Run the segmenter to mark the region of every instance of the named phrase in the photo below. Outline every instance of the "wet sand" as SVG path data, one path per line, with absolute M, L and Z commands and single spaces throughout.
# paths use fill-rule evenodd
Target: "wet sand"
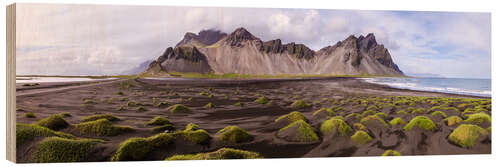
M 399 89 L 368 83 L 356 78 L 285 79 L 212 80 L 208 79 L 180 79 L 168 80 L 140 79 L 125 79 L 92 83 L 74 83 L 42 84 L 28 89 L 18 85 L 17 94 L 17 123 L 33 123 L 52 114 L 68 112 L 73 116 L 65 119 L 71 124 L 81 123 L 81 117 L 99 114 L 110 114 L 122 119 L 114 125 L 129 125 L 137 131 L 112 137 L 81 136 L 104 139 L 105 142 L 99 152 L 94 154 L 88 161 L 108 161 L 121 142 L 131 137 L 152 137 L 152 127 L 143 125 L 156 116 L 165 116 L 177 129 L 182 130 L 189 123 L 195 123 L 208 132 L 213 138 L 209 145 L 157 150 L 145 160 L 163 160 L 167 157 L 177 154 L 184 154 L 213 151 L 224 146 L 258 152 L 267 158 L 324 157 L 347 156 L 378 156 L 388 149 L 398 150 L 403 155 L 479 154 L 491 154 L 491 139 L 486 139 L 472 148 L 462 148 L 449 142 L 447 137 L 455 127 L 444 126 L 438 120 L 434 120 L 438 126 L 437 132 L 405 131 L 400 127 L 391 127 L 383 130 L 367 127 L 374 140 L 364 145 L 355 144 L 348 136 L 320 136 L 319 127 L 325 118 L 313 117 L 313 112 L 323 107 L 330 108 L 333 104 L 324 99 L 336 101 L 352 98 L 407 96 L 474 98 L 482 98 L 471 96 Z M 276 133 L 281 127 L 275 123 L 275 118 L 293 111 L 301 111 L 321 138 L 319 142 L 310 143 L 290 142 L 277 137 Z M 229 145 L 218 142 L 215 136 L 217 131 L 229 125 L 236 125 L 248 131 L 255 138 L 251 142 Z M 187 106 L 194 112 L 175 114 L 169 113 L 165 107 L 157 107 L 153 102 L 153 97 L 159 102 L 165 101 L 171 104 L 182 104 Z M 134 106 L 121 111 L 116 110 L 129 101 L 140 102 L 148 111 L 138 113 Z M 24 154 L 37 145 L 18 148 L 18 162 L 28 161 Z M 356 112 L 363 112 L 365 108 L 344 104 L 345 111 L 341 116 Z M 298 110 L 290 106 L 297 99 L 303 100 L 312 106 Z M 98 102 L 90 109 L 82 107 L 83 99 L 94 99 Z M 271 105 L 259 104 L 253 101 L 262 95 L 272 101 Z M 387 115 L 386 122 L 397 116 L 395 111 L 384 111 Z M 27 118 L 23 116 L 28 112 L 34 112 L 38 118 Z M 129 82 L 132 86 L 128 88 L 121 87 L 121 82 Z M 419 104 L 414 108 L 421 107 L 428 109 L 430 105 Z M 403 116 L 404 121 L 409 122 L 413 116 Z M 213 103 L 215 108 L 203 107 L 208 103 Z M 358 121 L 345 121 L 352 127 Z M 208 92 L 214 96 L 200 95 L 200 92 Z M 237 102 L 241 102 L 244 106 L 235 106 Z M 120 97 L 128 100 L 119 101 Z M 62 132 L 69 132 L 63 128 Z M 121 91 L 123 95 L 116 94 Z

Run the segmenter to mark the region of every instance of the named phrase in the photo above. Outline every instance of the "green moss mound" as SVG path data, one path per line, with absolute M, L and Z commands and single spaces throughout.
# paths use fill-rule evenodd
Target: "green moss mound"
M 190 123 L 186 125 L 185 131 L 194 131 L 202 128 L 199 127 L 199 126 L 193 123 Z
M 310 107 L 312 105 L 308 104 L 302 100 L 295 100 L 297 101 L 293 101 L 295 102 L 291 104 L 291 107 L 299 109 L 306 108 Z
M 371 116 L 367 116 L 361 119 L 360 123 L 361 123 L 366 126 L 370 126 L 368 125 L 373 122 L 374 123 L 378 124 L 379 123 L 383 125 L 385 127 L 389 127 L 388 125 L 383 119 L 376 115 L 369 115 Z
M 319 114 L 322 114 L 327 116 L 331 116 L 335 115 L 335 113 L 332 109 L 328 109 L 323 107 L 324 108 L 321 108 L 313 113 L 313 116 L 315 116 Z
M 417 109 L 416 109 L 412 111 L 411 110 L 411 114 L 425 114 L 426 112 L 427 111 L 423 108 L 419 108 Z
M 195 130 L 186 130 L 179 132 L 177 132 L 174 134 L 183 136 L 184 139 L 188 141 L 193 143 L 198 144 L 204 145 L 209 144 L 211 138 L 207 131 L 206 131 L 202 129 L 199 129 Z
M 222 148 L 214 152 L 204 153 L 193 154 L 181 155 L 175 155 L 166 159 L 167 160 L 210 160 L 231 159 L 250 159 L 263 158 L 259 153 L 242 150 L 235 149 L 229 148 Z
M 428 131 L 433 131 L 437 129 L 437 128 L 433 121 L 427 117 L 425 116 L 417 116 L 413 118 L 408 124 L 403 127 L 403 129 L 407 131 L 411 130 L 416 126 L 420 128 L 421 129 Z
M 435 111 L 429 115 L 433 116 L 431 117 L 435 117 L 446 118 L 447 116 L 447 114 L 443 113 L 445 112 L 439 111 Z
M 210 102 L 208 103 L 203 107 L 208 108 L 213 108 L 216 106 L 212 103 Z
M 241 102 L 238 102 L 233 105 L 239 107 L 241 107 L 245 105 Z
M 151 120 L 146 123 L 146 125 L 160 125 L 171 124 L 169 120 L 165 118 L 160 116 L 157 116 L 155 117 Z
M 100 120 L 91 121 L 83 123 L 77 124 L 74 126 L 74 130 L 81 135 L 87 135 L 106 136 L 115 136 L 120 134 L 134 131 L 134 129 L 130 127 L 126 126 L 114 126 L 109 120 L 105 119 L 98 119 Z
M 173 105 L 167 108 L 167 110 L 171 112 L 172 113 L 177 113 L 188 112 L 192 112 L 190 111 L 192 110 L 187 107 L 181 104 L 176 104 L 174 105 Z
M 29 141 L 33 140 L 37 137 L 47 137 L 54 136 L 71 139 L 75 138 L 74 136 L 69 134 L 52 130 L 42 126 L 30 124 L 16 124 L 16 146 L 18 147 L 24 144 Z
M 29 118 L 36 118 L 36 115 L 32 112 L 28 112 L 24 114 L 24 117 Z
M 46 127 L 53 130 L 58 130 L 63 129 L 69 126 L 69 124 L 62 116 L 55 114 L 54 115 L 50 115 L 49 117 L 42 119 L 36 122 L 35 124 L 41 126 Z
M 354 123 L 353 125 L 355 130 L 365 130 L 366 128 L 363 124 L 359 123 Z
M 278 121 L 284 120 L 288 121 L 290 123 L 300 120 L 306 121 L 306 122 L 308 121 L 306 117 L 301 113 L 297 111 L 293 111 L 288 114 L 281 116 L 274 121 L 276 122 L 280 122 Z
M 363 117 L 370 115 L 372 115 L 376 114 L 376 112 L 372 110 L 368 110 L 364 111 L 361 115 Z
M 401 156 L 401 153 L 397 152 L 399 151 L 391 150 L 387 150 L 381 155 L 384 156 Z
M 106 119 L 110 121 L 119 121 L 120 119 L 112 115 L 108 114 L 103 114 L 99 115 L 96 115 L 83 117 L 81 120 L 84 122 L 85 122 L 93 121 L 101 119 Z
M 321 133 L 324 135 L 330 134 L 334 133 L 335 134 L 339 133 L 341 136 L 346 136 L 353 132 L 352 128 L 345 122 L 343 120 L 335 118 L 332 118 L 323 122 L 320 128 Z
M 141 106 L 138 106 L 136 109 L 137 112 L 143 112 L 148 111 L 145 107 Z
M 234 143 L 240 143 L 252 141 L 254 137 L 248 133 L 248 132 L 241 128 L 237 126 L 228 126 L 217 132 L 218 135 L 220 135 L 219 138 L 222 141 Z
M 448 137 L 449 141 L 462 147 L 467 148 L 473 147 L 476 143 L 476 142 L 480 135 L 487 135 L 488 132 L 482 128 L 476 125 L 468 124 L 462 124 L 456 128 Z
M 254 102 L 261 104 L 265 104 L 268 103 L 268 99 L 262 96 L 262 97 L 257 98 Z
M 371 141 L 372 139 L 372 137 L 367 133 L 363 131 L 356 131 L 356 133 L 355 134 L 351 136 L 351 140 L 352 140 L 356 143 L 361 144 L 365 144 Z
M 175 131 L 175 127 L 171 124 L 163 124 L 165 125 L 158 126 L 153 128 L 152 131 L 154 133 L 170 132 L 171 132 Z
M 457 116 L 451 116 L 443 120 L 447 126 L 453 126 L 462 122 L 463 121 L 462 118 L 461 118 Z
M 481 113 L 477 113 L 468 115 L 466 120 L 463 122 L 470 123 L 478 125 L 484 123 L 491 123 L 491 117 L 487 114 L 483 112 L 479 112 Z
M 403 126 L 407 123 L 402 119 L 403 118 L 397 117 L 393 119 L 388 123 L 391 124 L 393 126 L 399 125 Z
M 166 146 L 170 144 L 175 138 L 173 134 L 162 133 L 146 138 L 140 138 L 134 137 L 126 140 L 120 144 L 115 154 L 111 157 L 111 161 L 123 161 L 140 160 L 144 160 L 148 155 L 152 151 L 156 148 L 161 148 Z
M 397 115 L 403 115 L 404 116 L 408 114 L 408 112 L 404 110 L 399 110 L 398 112 L 397 110 Z
M 358 119 L 358 120 L 362 118 L 361 114 L 357 113 L 353 113 L 346 115 L 344 119 L 346 120 L 349 119 Z
M 101 140 L 89 139 L 80 139 L 76 140 L 57 137 L 49 137 L 40 142 L 33 154 L 33 162 L 40 163 L 66 162 L 81 162 L 86 160 L 86 159 L 94 148 Z
M 387 114 L 383 113 L 384 112 L 381 112 L 374 114 L 384 119 L 387 118 Z
M 286 139 L 287 140 L 297 142 L 314 142 L 319 141 L 319 138 L 312 127 L 306 122 L 303 120 L 298 120 L 279 130 L 278 135 L 278 136 Z

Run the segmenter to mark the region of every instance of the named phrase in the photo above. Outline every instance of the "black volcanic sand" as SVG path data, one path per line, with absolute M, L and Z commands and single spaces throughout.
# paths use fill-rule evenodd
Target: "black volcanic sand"
M 481 139 L 472 148 L 463 148 L 448 141 L 448 136 L 460 123 L 451 127 L 444 124 L 441 118 L 430 116 L 430 113 L 412 114 L 408 112 L 408 107 L 429 109 L 434 106 L 446 103 L 447 106 L 458 108 L 460 112 L 444 111 L 448 116 L 455 115 L 465 118 L 461 113 L 466 109 L 457 107 L 460 103 L 449 98 L 468 98 L 475 99 L 479 97 L 398 89 L 372 84 L 353 78 L 330 78 L 326 79 L 277 79 L 243 80 L 174 79 L 168 80 L 136 79 L 108 81 L 90 85 L 86 83 L 69 89 L 60 89 L 68 85 L 44 87 L 22 90 L 22 94 L 17 96 L 17 123 L 33 123 L 52 114 L 67 112 L 73 116 L 64 118 L 72 125 L 81 123 L 81 117 L 99 114 L 109 114 L 122 119 L 112 124 L 130 126 L 137 130 L 111 137 L 83 136 L 73 133 L 76 137 L 96 138 L 105 140 L 85 161 L 109 161 L 121 142 L 131 137 L 146 137 L 153 136 L 152 127 L 144 124 L 157 116 L 167 117 L 177 130 L 183 130 L 188 123 L 195 123 L 208 132 L 212 138 L 208 145 L 186 145 L 181 142 L 152 152 L 145 160 L 162 160 L 175 154 L 187 154 L 213 151 L 223 147 L 228 147 L 257 152 L 266 158 L 321 157 L 350 156 L 379 156 L 387 150 L 395 150 L 404 155 L 481 154 L 491 154 L 491 135 Z M 384 113 L 388 116 L 383 118 L 389 127 L 367 126 L 365 131 L 374 139 L 365 144 L 359 144 L 352 141 L 350 137 L 358 129 L 353 125 L 361 120 L 352 118 L 344 120 L 354 131 L 345 136 L 335 135 L 322 135 L 320 128 L 322 122 L 328 118 L 324 115 L 313 116 L 314 112 L 321 108 L 342 107 L 343 111 L 335 111 L 335 116 L 346 116 L 351 113 L 363 113 L 368 107 L 382 103 L 392 104 L 396 102 L 397 96 L 427 97 L 414 104 L 399 104 L 392 107 L 382 107 L 374 111 Z M 275 123 L 275 119 L 293 111 L 299 111 L 304 115 L 319 137 L 319 142 L 292 142 L 276 137 L 283 124 Z M 254 136 L 254 141 L 237 144 L 222 143 L 218 140 L 216 132 L 230 125 L 239 126 Z M 400 126 L 390 126 L 389 121 L 396 117 L 400 117 L 407 123 L 417 115 L 423 115 L 432 119 L 438 128 L 434 131 L 425 131 L 418 128 L 407 131 Z M 36 148 L 40 138 L 17 149 L 18 162 L 30 162 L 30 152 Z M 171 113 L 165 108 L 173 104 L 182 104 L 192 109 L 191 113 Z M 138 102 L 148 111 L 138 112 L 135 107 L 125 107 L 128 101 Z M 311 106 L 299 109 L 290 106 L 296 100 L 302 100 Z M 254 101 L 261 96 L 272 101 L 268 104 L 260 104 Z M 90 108 L 83 106 L 85 98 L 96 101 Z M 487 114 L 491 116 L 491 101 L 485 98 L 489 103 L 484 105 Z M 156 97 L 156 103 L 167 101 L 170 105 L 159 107 L 152 103 Z M 33 112 L 37 118 L 24 117 L 27 112 Z M 408 115 L 397 115 L 400 110 L 407 110 Z M 484 123 L 480 126 L 487 130 L 491 123 Z M 205 108 L 206 103 L 212 103 L 214 108 Z M 71 126 L 60 131 L 70 133 Z M 214 96 L 201 95 L 202 91 Z M 125 110 L 117 111 L 122 105 Z M 244 106 L 233 105 L 239 102 Z M 430 102 L 435 99 L 439 104 Z

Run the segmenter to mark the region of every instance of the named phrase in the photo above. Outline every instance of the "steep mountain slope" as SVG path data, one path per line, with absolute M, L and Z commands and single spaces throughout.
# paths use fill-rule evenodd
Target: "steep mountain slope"
M 204 30 L 197 35 L 193 33 L 187 33 L 182 41 L 177 44 L 175 48 L 168 48 L 162 56 L 152 63 L 146 73 L 152 75 L 157 75 L 161 73 L 176 72 L 216 73 L 219 74 L 228 73 L 251 74 L 268 74 L 272 75 L 281 74 L 312 74 L 345 75 L 372 74 L 370 75 L 404 75 L 403 73 L 393 61 L 389 52 L 384 46 L 377 43 L 375 36 L 371 33 L 366 36 L 355 37 L 351 35 L 346 39 L 332 46 L 328 46 L 317 51 L 312 50 L 303 44 L 290 43 L 284 44 L 278 39 L 267 41 L 263 41 L 253 35 L 244 28 L 239 28 L 228 35 L 219 31 L 212 30 L 208 31 Z
M 154 61 L 152 60 L 147 60 L 143 62 L 144 63 L 139 64 L 139 66 L 126 70 L 120 73 L 120 74 L 131 75 L 139 74 L 143 72 L 148 69 L 149 65 Z

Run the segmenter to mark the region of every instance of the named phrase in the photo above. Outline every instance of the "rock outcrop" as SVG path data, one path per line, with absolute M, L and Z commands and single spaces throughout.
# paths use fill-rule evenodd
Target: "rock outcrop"
M 173 48 L 169 47 L 157 60 L 152 62 L 146 73 L 157 76 L 161 73 L 181 72 L 212 73 L 266 74 L 270 75 L 283 74 L 313 74 L 336 75 L 358 75 L 362 74 L 373 75 L 387 75 L 400 76 L 404 74 L 394 62 L 387 48 L 376 42 L 375 35 L 371 33 L 366 36 L 356 37 L 352 35 L 342 41 L 337 42 L 335 45 L 325 47 L 317 51 L 312 50 L 303 44 L 297 44 L 293 42 L 285 44 L 279 39 L 264 41 L 256 37 L 244 28 L 239 28 L 228 35 L 222 32 L 214 30 L 203 30 L 197 34 L 191 33 L 187 33 L 181 41 Z

